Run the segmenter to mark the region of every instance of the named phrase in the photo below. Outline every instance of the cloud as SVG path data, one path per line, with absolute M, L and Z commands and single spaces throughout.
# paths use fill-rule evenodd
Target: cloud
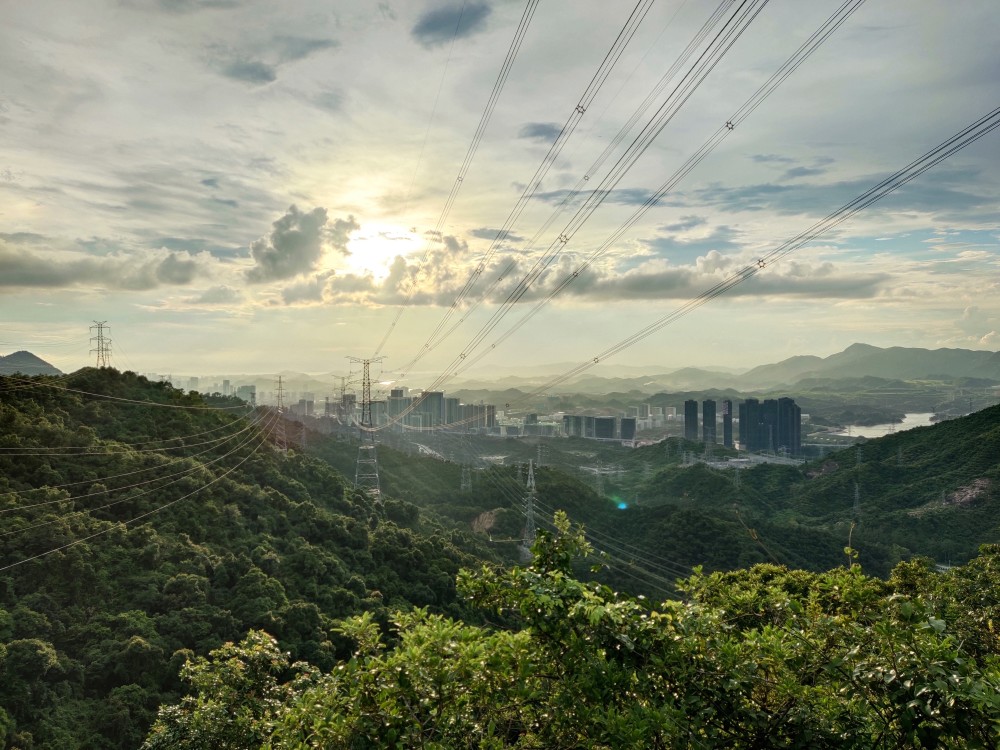
M 326 208 L 318 207 L 307 213 L 302 212 L 293 204 L 283 217 L 273 222 L 271 235 L 255 240 L 250 246 L 251 255 L 257 265 L 247 271 L 245 277 L 253 284 L 289 278 L 313 270 L 323 254 L 323 228 L 327 221 Z
M 331 226 L 327 226 L 327 211 L 320 206 L 305 214 L 292 204 L 284 216 L 274 222 L 271 234 L 251 243 L 250 251 L 256 265 L 245 273 L 246 279 L 253 284 L 290 278 L 314 270 L 324 253 L 325 246 L 329 246 L 343 255 L 350 255 L 347 245 L 351 233 L 361 228 L 352 215 L 345 219 L 336 219 Z
M 482 28 L 491 12 L 490 6 L 485 2 L 474 3 L 453 4 L 435 9 L 425 13 L 411 30 L 411 34 L 416 41 L 426 48 L 444 45 L 454 39 L 470 36 Z
M 255 45 L 243 44 L 242 48 L 232 49 L 219 45 L 211 47 L 211 53 L 214 59 L 214 65 L 221 74 L 233 80 L 254 85 L 264 85 L 277 81 L 279 68 L 287 63 L 303 60 L 317 52 L 337 47 L 339 43 L 331 39 L 284 35 L 275 35 Z
M 755 154 L 750 157 L 753 162 L 767 164 L 789 164 L 794 163 L 795 160 L 791 157 L 774 154 Z
M 25 288 L 67 288 L 86 286 L 108 289 L 142 291 L 153 289 L 163 285 L 187 285 L 199 275 L 197 263 L 184 254 L 172 252 L 165 256 L 141 261 L 132 256 L 123 256 L 96 258 L 90 257 L 77 257 L 61 261 L 50 255 L 40 255 L 0 243 L 0 288 L 12 289 Z
M 350 255 L 350 251 L 347 246 L 348 241 L 351 233 L 360 229 L 360 225 L 355 220 L 353 216 L 350 216 L 346 219 L 338 219 L 334 221 L 333 226 L 326 230 L 326 241 L 336 250 L 345 256 Z
M 588 270 L 566 289 L 566 294 L 586 298 L 590 301 L 612 301 L 681 299 L 694 299 L 707 290 L 746 267 L 746 259 L 711 251 L 691 265 L 672 266 L 662 260 L 652 260 L 623 274 L 610 270 Z M 780 264 L 750 277 L 731 288 L 724 296 L 731 297 L 755 296 L 763 298 L 842 299 L 869 299 L 877 296 L 891 277 L 883 273 L 839 273 L 831 263 L 812 264 L 798 261 L 785 261 Z
M 501 231 L 500 229 L 483 227 L 469 230 L 469 234 L 475 238 L 493 241 L 497 238 Z M 507 233 L 504 238 L 505 241 L 514 242 L 520 242 L 524 241 L 524 237 L 513 233 Z
M 961 318 L 955 322 L 956 326 L 964 333 L 975 338 L 980 339 L 992 333 L 997 325 L 997 322 L 992 315 L 984 311 L 977 306 L 968 306 L 963 311 Z
M 820 168 L 799 166 L 786 170 L 782 175 L 782 179 L 795 179 L 803 177 L 814 176 L 824 174 L 827 170 Z
M 223 75 L 234 80 L 248 83 L 261 85 L 273 82 L 277 79 L 277 68 L 258 60 L 242 59 L 237 59 L 224 64 L 220 70 Z
M 331 271 L 316 275 L 312 278 L 298 282 L 284 288 L 281 292 L 283 302 L 287 305 L 315 302 L 322 302 L 324 298 L 324 291 L 328 281 L 335 273 Z
M 270 44 L 282 62 L 295 61 L 304 59 L 319 51 L 335 48 L 339 45 L 335 40 L 285 35 L 275 35 Z
M 704 217 L 700 217 L 695 215 L 682 216 L 679 221 L 662 227 L 663 232 L 675 233 L 687 231 L 696 227 L 705 225 L 707 221 Z
M 221 285 L 207 289 L 201 294 L 195 297 L 190 298 L 188 302 L 207 305 L 217 305 L 230 304 L 242 301 L 243 295 L 237 290 L 225 285 Z
M 518 138 L 537 140 L 548 142 L 556 139 L 562 131 L 562 127 L 556 123 L 526 123 L 520 130 L 518 134 Z

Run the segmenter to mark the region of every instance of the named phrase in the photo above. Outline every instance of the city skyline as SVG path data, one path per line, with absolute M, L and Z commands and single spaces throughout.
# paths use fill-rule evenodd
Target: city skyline
M 289 9 L 251 0 L 134 0 L 72 5 L 53 1 L 10 5 L 0 37 L 0 63 L 10 82 L 0 102 L 0 353 L 26 349 L 66 371 L 92 363 L 89 325 L 109 323 L 114 366 L 139 372 L 235 373 L 347 371 L 346 356 L 369 357 L 381 344 L 388 373 L 411 364 L 428 385 L 455 362 L 560 231 L 564 218 L 540 229 L 705 20 L 710 9 L 681 2 L 654 2 L 621 59 L 467 299 L 479 304 L 446 340 L 459 315 L 440 327 L 600 64 L 632 7 L 582 0 L 572 8 L 540 3 L 466 175 L 456 180 L 524 8 L 501 2 L 321 3 L 304 0 Z M 866 2 L 695 170 L 576 278 L 576 270 L 834 10 L 834 6 L 771 1 L 593 216 L 462 366 L 468 371 L 587 362 L 817 221 L 976 119 L 1000 102 L 1000 73 L 992 48 L 1000 27 L 992 2 Z M 827 356 L 859 341 L 876 345 L 1000 349 L 999 143 L 994 132 L 821 238 L 609 361 L 618 365 L 754 367 L 801 353 Z M 568 278 L 573 282 L 517 332 L 508 328 Z

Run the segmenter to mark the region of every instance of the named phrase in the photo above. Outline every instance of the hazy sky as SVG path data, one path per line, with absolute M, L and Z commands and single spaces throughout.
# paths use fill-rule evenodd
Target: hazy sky
M 435 231 L 522 15 L 521 0 L 386 1 L 142 0 L 0 0 L 0 354 L 27 348 L 67 371 L 91 362 L 88 326 L 96 319 L 110 323 L 114 363 L 121 368 L 165 373 L 347 371 L 347 356 L 371 356 L 404 308 L 382 351 L 390 370 L 412 362 L 480 262 L 633 9 L 631 0 L 541 0 L 441 232 Z M 1000 104 L 1000 23 L 995 0 L 869 0 L 803 66 L 660 203 L 476 368 L 586 361 L 824 216 Z M 1000 349 L 1000 133 L 994 133 L 816 242 L 616 358 L 621 364 L 750 366 L 803 353 L 828 355 L 858 340 L 877 345 Z M 478 304 L 466 321 L 411 369 L 419 384 L 459 356 L 538 256 L 555 242 L 584 195 L 540 233 L 552 214 L 649 93 L 716 6 L 707 0 L 657 0 L 528 206 L 466 299 Z M 533 304 L 563 282 L 838 6 L 832 0 L 772 0 L 524 298 Z M 482 342 L 486 350 L 530 307 L 521 303 Z

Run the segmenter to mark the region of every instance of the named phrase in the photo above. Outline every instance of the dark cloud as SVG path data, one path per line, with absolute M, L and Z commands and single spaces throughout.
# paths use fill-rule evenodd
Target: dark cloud
M 518 134 L 519 138 L 544 141 L 554 141 L 562 131 L 562 127 L 556 123 L 528 123 L 521 128 Z
M 885 174 L 825 184 L 805 183 L 794 185 L 780 185 L 772 183 L 761 183 L 729 187 L 717 184 L 694 192 L 688 196 L 700 202 L 733 211 L 766 211 L 786 215 L 804 214 L 825 215 L 848 203 L 884 179 Z M 909 210 L 925 212 L 939 216 L 953 216 L 983 208 L 994 210 L 996 198 L 970 192 L 970 186 L 981 183 L 981 178 L 975 170 L 947 170 L 939 168 L 898 189 L 880 203 L 893 206 L 893 210 Z
M 257 60 L 239 59 L 230 61 L 221 67 L 220 72 L 231 79 L 247 83 L 261 85 L 273 82 L 277 79 L 277 72 L 276 67 Z
M 429 48 L 446 44 L 454 38 L 461 38 L 470 36 L 482 28 L 491 12 L 490 6 L 484 2 L 477 3 L 452 4 L 429 11 L 421 17 L 411 31 L 413 38 L 424 47 Z
M 282 62 L 302 60 L 316 52 L 337 47 L 338 43 L 333 40 L 282 35 L 278 35 L 272 38 L 271 45 Z
M 662 231 L 673 233 L 687 231 L 696 227 L 705 225 L 707 222 L 706 218 L 693 215 L 684 216 L 677 222 L 662 227 Z
M 350 255 L 347 245 L 350 234 L 356 230 L 360 229 L 360 225 L 356 222 L 353 216 L 350 216 L 346 219 L 338 219 L 334 221 L 333 225 L 326 230 L 326 241 L 335 249 L 343 255 Z
M 215 189 L 219 187 L 219 182 L 218 178 L 207 178 L 200 181 L 201 184 L 207 187 Z
M 226 199 L 214 197 L 210 199 L 213 204 L 223 205 L 232 208 L 238 208 L 239 204 L 236 200 L 232 199 Z
M 259 283 L 289 278 L 312 271 L 324 253 L 324 243 L 328 243 L 344 255 L 348 253 L 346 246 L 350 233 L 360 228 L 352 215 L 346 219 L 337 219 L 332 226 L 327 227 L 327 211 L 319 206 L 306 214 L 292 204 L 284 216 L 274 222 L 271 234 L 251 243 L 250 250 L 256 265 L 245 273 L 247 280 L 253 283 Z
M 717 253 L 711 253 L 692 265 L 654 269 L 641 268 L 625 273 L 586 271 L 565 290 L 564 294 L 586 298 L 590 301 L 620 301 L 642 299 L 693 299 L 745 266 L 742 260 Z M 725 294 L 729 297 L 780 297 L 802 299 L 869 299 L 877 296 L 891 279 L 890 275 L 879 273 L 857 274 L 837 273 L 829 263 L 815 266 L 785 261 L 774 270 L 758 273 L 735 286 Z
M 824 174 L 827 170 L 821 168 L 800 166 L 786 170 L 782 175 L 781 179 L 793 179 Z
M 796 161 L 791 157 L 774 154 L 755 154 L 750 157 L 752 161 L 757 163 L 774 164 L 791 164 Z
M 171 253 L 156 267 L 156 277 L 159 282 L 172 285 L 187 285 L 197 276 L 197 265 L 193 260 L 184 258 L 177 253 Z
M 23 249 L 0 244 L 0 288 L 65 288 L 79 286 L 90 286 L 99 288 L 136 291 L 150 290 L 163 285 L 186 285 L 198 275 L 197 263 L 175 252 L 163 258 L 137 262 L 135 258 L 127 257 L 92 258 L 86 257 L 69 260 L 55 260 L 33 254 Z
M 492 241 L 496 239 L 501 230 L 491 228 L 483 227 L 470 230 L 469 234 L 474 237 L 481 239 Z M 505 237 L 505 241 L 516 242 L 521 242 L 525 239 L 523 237 L 509 232 Z

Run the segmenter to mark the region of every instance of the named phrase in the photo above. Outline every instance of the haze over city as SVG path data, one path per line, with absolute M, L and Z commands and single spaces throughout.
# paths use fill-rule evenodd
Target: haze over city
M 94 319 L 109 322 L 116 366 L 141 371 L 205 373 L 345 370 L 347 356 L 385 355 L 388 371 L 413 361 L 482 260 L 627 20 L 632 5 L 592 1 L 538 4 L 467 172 L 461 171 L 524 8 L 510 2 L 299 2 L 290 7 L 249 0 L 119 0 L 81 4 L 52 1 L 5 4 L 0 53 L 6 81 L 0 96 L 0 353 L 26 348 L 66 371 L 92 362 L 88 329 Z M 584 362 L 707 290 L 989 112 L 1000 98 L 996 4 L 985 0 L 896 2 L 865 3 L 706 158 L 532 319 L 476 365 L 479 370 Z M 830 355 L 853 343 L 996 350 L 1000 339 L 998 240 L 998 136 L 993 132 L 833 230 L 612 359 L 619 364 L 747 368 L 798 354 Z M 539 230 L 671 65 L 712 10 L 702 3 L 656 2 L 517 221 L 496 248 L 464 306 L 488 298 L 412 371 L 433 374 L 448 366 L 560 233 L 568 215 Z M 539 278 L 483 346 L 487 348 L 535 303 L 550 294 L 713 134 L 835 9 L 834 3 L 771 1 Z M 615 151 L 611 165 L 651 115 L 652 109 Z

